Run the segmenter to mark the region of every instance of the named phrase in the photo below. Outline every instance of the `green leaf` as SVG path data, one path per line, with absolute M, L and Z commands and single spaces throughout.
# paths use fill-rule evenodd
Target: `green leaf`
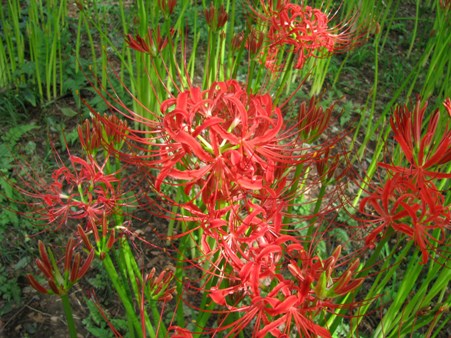
M 31 259 L 29 256 L 26 256 L 22 258 L 14 265 L 14 269 L 16 270 L 20 270 L 24 268 L 30 263 Z
M 34 93 L 30 90 L 26 89 L 23 93 L 25 100 L 29 103 L 34 107 L 36 107 L 37 103 L 36 101 L 36 97 Z
M 79 114 L 71 108 L 69 107 L 63 107 L 65 108 L 61 108 L 61 112 L 64 113 L 62 114 L 68 117 L 73 117 Z
M 29 124 L 21 125 L 19 125 L 8 130 L 8 132 L 1 138 L 6 142 L 7 142 L 12 146 L 13 146 L 19 141 L 22 136 L 32 130 L 39 128 L 39 126 L 38 126 L 33 123 Z

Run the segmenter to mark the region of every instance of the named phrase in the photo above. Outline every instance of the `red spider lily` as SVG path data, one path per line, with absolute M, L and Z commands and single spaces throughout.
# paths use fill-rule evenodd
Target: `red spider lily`
M 85 120 L 78 128 L 79 139 L 84 150 L 92 156 L 95 156 L 98 149 L 101 146 L 110 151 L 111 149 L 120 150 L 125 140 L 126 135 L 130 132 L 126 121 L 120 119 L 114 115 L 108 115 L 104 114 L 103 116 L 95 115 L 90 119 Z
M 419 97 L 412 113 L 407 106 L 397 107 L 393 115 L 390 120 L 391 127 L 394 133 L 394 138 L 399 144 L 410 165 L 409 168 L 382 163 L 379 165 L 393 172 L 412 178 L 419 187 L 427 189 L 427 182 L 433 179 L 451 178 L 451 174 L 444 173 L 434 170 L 437 166 L 442 165 L 451 161 L 451 130 L 447 124 L 441 136 L 436 135 L 440 114 L 439 110 L 435 111 L 430 118 L 427 128 L 423 135 L 423 125 L 424 115 L 427 107 L 427 103 L 422 106 Z M 445 101 L 445 108 L 447 105 L 447 101 Z
M 430 242 L 444 241 L 445 234 L 445 230 L 450 228 L 451 216 L 451 212 L 450 208 L 444 205 L 444 200 L 443 196 L 439 191 L 428 186 L 428 190 L 427 194 L 414 182 L 398 174 L 386 181 L 384 188 L 379 188 L 369 196 L 363 199 L 360 205 L 361 213 L 366 209 L 370 209 L 374 213 L 370 214 L 365 214 L 376 226 L 366 238 L 367 245 L 373 246 L 376 237 L 388 227 L 392 228 L 396 231 L 403 233 L 412 239 L 421 251 L 424 265 L 428 260 L 428 250 L 431 246 Z M 438 239 L 432 233 L 436 229 L 440 229 L 442 241 Z
M 251 29 L 251 30 L 246 40 L 245 47 L 252 55 L 254 55 L 260 52 L 264 41 L 264 33 L 255 29 Z
M 241 260 L 248 260 L 243 264 L 239 275 L 231 275 L 232 280 L 230 286 L 225 288 L 218 286 L 211 288 L 210 295 L 214 302 L 227 307 L 229 311 L 244 313 L 241 317 L 230 325 L 221 326 L 222 330 L 230 330 L 229 335 L 235 334 L 255 320 L 253 337 L 263 337 L 269 333 L 277 337 L 290 334 L 294 328 L 300 336 L 309 337 L 317 336 L 326 337 L 331 337 L 329 331 L 314 322 L 315 318 L 321 311 L 335 309 L 341 305 L 335 305 L 333 299 L 350 292 L 362 284 L 363 278 L 352 279 L 359 265 L 358 261 L 351 264 L 346 271 L 336 278 L 334 274 L 341 251 L 340 246 L 336 249 L 332 256 L 323 261 L 317 257 L 310 256 L 295 239 L 289 236 L 283 236 L 263 247 L 258 247 L 258 253 L 254 256 L 241 257 Z M 287 266 L 283 261 L 289 261 Z
M 379 188 L 372 194 L 361 201 L 360 206 L 360 211 L 364 212 L 365 207 L 369 207 L 376 212 L 374 215 L 370 214 L 366 214 L 377 226 L 366 238 L 367 245 L 373 246 L 377 236 L 387 228 L 402 220 L 409 215 L 408 211 L 403 208 L 400 208 L 401 201 L 405 200 L 410 203 L 413 200 L 412 195 L 407 192 L 414 186 L 410 186 L 410 182 L 407 181 L 398 176 L 390 179 L 385 183 L 384 188 Z M 418 209 L 418 206 L 411 204 L 410 208 Z M 404 187 L 407 183 L 408 187 Z
M 42 293 L 47 294 L 53 294 L 62 295 L 66 294 L 72 286 L 86 274 L 91 264 L 94 257 L 94 252 L 92 249 L 81 267 L 81 257 L 79 252 L 74 255 L 75 241 L 71 238 L 67 244 L 64 261 L 64 271 L 62 275 L 59 270 L 53 254 L 51 250 L 46 248 L 42 241 L 38 243 L 40 258 L 36 259 L 36 264 L 46 279 L 49 287 L 49 289 L 46 288 L 40 283 L 30 274 L 26 276 L 33 288 Z
M 70 219 L 80 220 L 81 219 L 86 219 L 95 223 L 102 218 L 104 214 L 109 215 L 114 211 L 118 199 L 117 188 L 118 180 L 115 175 L 107 175 L 103 173 L 103 168 L 98 165 L 92 158 L 88 161 L 82 159 L 76 156 L 71 155 L 69 159 L 71 163 L 70 167 L 63 166 L 52 173 L 52 181 L 49 185 L 44 187 L 44 192 L 31 192 L 23 190 L 24 195 L 43 201 L 35 204 L 45 208 L 43 217 L 50 223 L 58 223 L 59 226 L 65 223 Z
M 89 234 L 93 234 L 94 239 L 96 246 L 95 251 L 102 261 L 113 246 L 117 239 L 115 229 L 110 229 L 108 226 L 108 221 L 106 215 L 104 215 L 101 221 L 101 232 L 99 235 L 98 224 L 88 220 L 87 225 L 88 232 L 84 230 L 80 224 L 77 225 L 77 232 L 82 241 L 85 246 L 89 251 L 95 249 L 91 242 L 89 238 Z
M 152 302 L 160 301 L 161 302 L 167 302 L 171 300 L 176 289 L 176 287 L 170 287 L 170 283 L 172 282 L 174 276 L 172 271 L 168 269 L 162 272 L 157 276 L 155 276 L 156 269 L 152 267 L 152 270 L 141 279 L 136 278 L 136 282 L 141 292 L 140 301 L 140 305 L 141 321 L 143 337 L 147 336 L 146 335 L 145 313 L 146 313 L 145 307 L 145 303 L 146 299 Z
M 222 4 L 218 10 L 212 2 L 209 8 L 204 10 L 206 21 L 209 27 L 214 31 L 216 31 L 222 28 L 226 24 L 228 17 L 228 15 L 223 5 Z
M 307 58 L 314 56 L 317 51 L 326 50 L 331 53 L 338 48 L 337 44 L 339 41 L 339 34 L 335 34 L 336 28 L 329 28 L 329 19 L 327 15 L 320 10 L 312 7 L 288 3 L 285 3 L 279 11 L 272 16 L 271 21 L 271 25 L 268 34 L 268 38 L 271 42 L 271 47 L 274 48 L 278 46 L 289 45 L 293 46 L 293 52 L 298 54 L 298 59 L 294 69 L 301 69 Z
M 185 180 L 187 194 L 195 186 L 201 187 L 205 203 L 210 196 L 225 199 L 230 198 L 232 190 L 260 190 L 273 184 L 279 168 L 289 164 L 294 165 L 300 162 L 299 156 L 289 155 L 294 152 L 290 143 L 278 144 L 284 136 L 282 132 L 284 125 L 280 109 L 273 106 L 270 95 L 249 95 L 235 80 L 225 82 L 214 83 L 210 89 L 203 91 L 195 87 L 178 95 L 177 98 L 170 99 L 162 103 L 163 123 L 167 141 L 161 148 L 160 153 L 161 168 L 155 184 L 158 191 L 162 183 L 168 177 L 179 180 Z
M 90 120 L 86 120 L 81 124 L 79 125 L 77 129 L 80 142 L 82 147 L 88 154 L 93 155 L 101 145 L 101 135 L 99 135 L 97 131 L 93 128 Z
M 284 46 L 291 46 L 293 53 L 297 54 L 298 58 L 294 68 L 298 69 L 302 68 L 306 60 L 311 57 L 318 56 L 325 52 L 331 53 L 347 49 L 357 44 L 360 39 L 356 34 L 350 32 L 349 28 L 343 28 L 347 26 L 352 27 L 348 22 L 337 26 L 330 26 L 330 18 L 319 9 L 313 8 L 309 6 L 294 4 L 284 0 L 282 1 L 261 1 L 261 5 L 265 12 L 264 16 L 255 12 L 260 18 L 269 22 L 268 40 L 271 41 L 265 59 L 265 65 L 269 70 L 274 71 L 281 69 L 283 65 L 276 66 L 277 56 L 279 52 L 284 50 Z
M 302 102 L 300 106 L 298 115 L 299 123 L 299 128 L 301 137 L 306 143 L 310 143 L 316 140 L 324 131 L 329 124 L 329 123 L 334 106 L 333 104 L 326 109 L 318 106 L 317 98 L 312 97 L 309 103 Z
M 239 32 L 234 35 L 232 39 L 232 46 L 233 50 L 238 51 L 236 50 L 240 51 L 243 45 L 244 38 L 244 34 L 243 32 Z
M 126 42 L 129 46 L 131 48 L 137 51 L 155 56 L 162 52 L 167 45 L 170 40 L 170 37 L 162 37 L 161 32 L 159 27 L 155 30 L 149 28 L 148 33 L 146 39 L 138 35 L 134 38 L 131 34 L 128 34 L 126 38 Z M 171 30 L 170 35 L 174 35 L 175 31 Z
M 165 302 L 171 300 L 175 291 L 175 287 L 170 287 L 170 283 L 172 282 L 174 276 L 172 271 L 168 269 L 162 272 L 157 276 L 155 276 L 156 271 L 153 267 L 149 274 L 145 275 L 142 285 L 142 294 L 153 301 L 163 301 Z
M 158 3 L 160 8 L 165 14 L 166 15 L 170 15 L 172 14 L 177 3 L 177 0 L 158 0 Z

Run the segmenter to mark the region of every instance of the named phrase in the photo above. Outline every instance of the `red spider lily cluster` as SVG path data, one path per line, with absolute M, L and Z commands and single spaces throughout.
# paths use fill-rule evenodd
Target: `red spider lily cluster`
M 182 268 L 199 269 L 201 283 L 192 288 L 205 294 L 205 301 L 216 315 L 216 329 L 201 327 L 197 333 L 237 335 L 246 328 L 251 328 L 253 337 L 321 336 L 332 337 L 325 319 L 352 308 L 358 303 L 342 300 L 363 284 L 360 261 L 348 253 L 342 255 L 342 246 L 337 244 L 325 254 L 316 248 L 326 235 L 323 230 L 341 204 L 341 180 L 347 173 L 336 137 L 320 138 L 330 122 L 334 105 L 322 109 L 316 99 L 299 104 L 297 118 L 287 122 L 276 97 L 261 88 L 257 91 L 234 79 L 206 83 L 202 89 L 186 79 L 178 83 L 169 76 L 165 97 L 156 97 L 160 111 L 153 112 L 133 97 L 150 116 L 141 116 L 109 91 L 98 91 L 109 106 L 111 114 L 100 115 L 90 106 L 93 118 L 85 121 L 77 130 L 86 158 L 69 154 L 68 165 L 54 170 L 49 183 L 25 194 L 36 200 L 44 220 L 59 227 L 73 222 L 79 223 L 74 230 L 80 245 L 90 254 L 82 266 L 80 253 L 74 254 L 76 241 L 71 239 L 67 245 L 63 275 L 59 272 L 52 253 L 39 243 L 40 258 L 35 262 L 49 284 L 48 289 L 30 275 L 28 279 L 33 287 L 42 293 L 66 294 L 70 287 L 85 275 L 95 255 L 112 270 L 116 269 L 109 254 L 112 249 L 128 250 L 125 264 L 119 264 L 121 278 L 134 284 L 120 295 L 127 315 L 139 308 L 142 333 L 145 337 L 149 319 L 147 307 L 157 312 L 156 302 L 168 303 L 177 295 L 177 307 L 191 302 L 179 293 L 185 284 Z M 451 131 L 447 125 L 441 129 L 442 137 L 438 137 L 440 115 L 437 110 L 429 117 L 427 130 L 423 128 L 426 108 L 418 102 L 412 113 L 407 106 L 396 109 L 390 122 L 395 138 L 405 156 L 406 166 L 380 163 L 391 174 L 384 183 L 361 201 L 360 209 L 371 228 L 365 242 L 371 247 L 388 227 L 411 238 L 422 253 L 423 263 L 429 260 L 428 249 L 445 241 L 445 231 L 450 227 L 451 211 L 435 181 L 451 177 L 441 168 L 451 161 Z M 252 56 L 261 56 L 270 70 L 277 70 L 285 53 L 297 56 L 294 69 L 301 69 L 308 58 L 321 56 L 351 45 L 351 35 L 339 27 L 330 27 L 330 19 L 322 10 L 283 1 L 261 3 L 264 13 L 257 16 L 267 25 L 267 33 L 253 28 L 248 35 L 236 35 L 233 43 L 236 48 L 247 48 Z M 133 207 L 178 222 L 179 228 L 174 232 L 169 231 L 164 239 L 178 246 L 176 272 L 167 269 L 156 276 L 156 269 L 141 266 L 133 259 L 126 235 L 134 232 L 124 227 L 126 200 L 133 194 Z M 171 37 L 162 35 L 160 29 L 149 29 L 146 37 L 127 35 L 126 42 L 132 50 L 156 56 L 172 43 Z M 224 7 L 211 6 L 204 11 L 207 24 L 215 34 L 227 25 L 228 15 Z M 295 215 L 296 198 L 309 189 L 308 216 Z M 192 337 L 192 331 L 172 322 L 168 329 L 164 328 L 172 337 Z M 159 0 L 158 5 L 166 17 L 173 13 L 176 2 Z M 451 117 L 451 100 L 447 99 L 443 104 Z M 192 247 L 183 246 L 189 239 Z M 125 300 L 128 292 L 133 300 Z M 201 308 L 208 315 L 209 309 Z
M 334 298 L 347 293 L 358 287 L 364 280 L 352 277 L 359 265 L 357 260 L 339 277 L 334 276 L 341 249 L 339 246 L 332 256 L 323 261 L 318 256 L 313 256 L 304 250 L 303 246 L 292 236 L 277 234 L 270 225 L 268 229 L 257 231 L 253 239 L 243 236 L 243 231 L 225 236 L 230 238 L 221 249 L 225 251 L 221 256 L 228 264 L 221 264 L 222 270 L 217 272 L 220 277 L 218 283 L 210 289 L 210 296 L 215 303 L 226 307 L 228 311 L 244 314 L 239 320 L 221 328 L 230 330 L 230 334 L 238 334 L 255 319 L 254 336 L 262 337 L 269 333 L 276 337 L 294 332 L 306 337 L 316 335 L 323 337 L 331 337 L 330 332 L 313 321 L 321 311 L 334 311 L 340 306 L 334 303 Z M 232 272 L 225 273 L 228 266 L 232 267 Z
M 161 108 L 159 143 L 143 139 L 143 143 L 152 145 L 151 155 L 157 158 L 152 160 L 144 154 L 141 161 L 136 161 L 157 171 L 154 184 L 158 192 L 164 183 L 183 187 L 189 201 L 177 202 L 183 209 L 180 219 L 196 221 L 196 228 L 201 228 L 200 248 L 203 259 L 212 260 L 211 268 L 203 272 L 219 277 L 218 282 L 207 291 L 214 302 L 233 312 L 247 313 L 238 322 L 224 327 L 235 332 L 248 325 L 257 314 L 259 319 L 255 331 L 258 336 L 270 333 L 276 336 L 295 328 L 298 332 L 309 335 L 314 333 L 329 338 L 328 330 L 312 322 L 319 311 L 336 309 L 333 299 L 361 285 L 362 279 L 351 278 L 360 263 L 355 262 L 338 278 L 334 270 L 339 259 L 340 249 L 324 261 L 306 252 L 298 238 L 285 234 L 283 220 L 288 203 L 286 193 L 296 165 L 316 162 L 322 150 L 325 155 L 323 162 L 328 158 L 328 147 L 314 153 L 303 147 L 304 142 L 315 140 L 324 131 L 326 122 L 330 118 L 331 108 L 324 114 L 311 100 L 308 110 L 304 104 L 300 111 L 300 128 L 286 127 L 280 108 L 273 105 L 270 95 L 250 94 L 236 81 L 216 82 L 207 90 L 193 87 L 162 103 Z M 189 229 L 176 237 L 189 235 L 194 229 Z M 140 138 L 130 135 L 135 143 Z
M 422 252 L 423 264 L 428 261 L 428 250 L 445 241 L 445 230 L 450 229 L 451 219 L 451 209 L 445 205 L 444 196 L 435 183 L 436 179 L 446 179 L 451 178 L 451 174 L 441 171 L 444 165 L 451 161 L 451 131 L 448 124 L 442 129 L 441 138 L 437 131 L 440 115 L 439 109 L 435 111 L 430 117 L 425 131 L 424 122 L 427 105 L 421 105 L 419 98 L 415 107 L 411 112 L 406 105 L 396 109 L 390 121 L 395 139 L 399 144 L 407 161 L 408 167 L 403 166 L 381 163 L 381 167 L 389 170 L 390 176 L 384 185 L 362 200 L 360 207 L 361 211 L 370 208 L 373 213 L 368 215 L 376 226 L 368 236 L 366 240 L 368 245 L 373 244 L 377 236 L 389 227 L 410 237 Z M 441 233 L 441 240 L 431 234 L 438 229 Z M 450 113 L 449 98 L 444 105 L 448 113 Z
M 195 87 L 178 95 L 178 97 L 163 102 L 161 106 L 163 128 L 167 141 L 160 150 L 161 168 L 156 180 L 156 189 L 160 189 L 161 184 L 166 177 L 185 181 L 187 194 L 196 187 L 201 191 L 204 203 L 210 204 L 209 199 L 227 200 L 239 191 L 249 191 L 270 188 L 276 179 L 277 173 L 282 171 L 284 165 L 288 163 L 295 165 L 298 159 L 294 155 L 289 143 L 281 145 L 279 141 L 283 136 L 284 124 L 280 109 L 274 106 L 269 95 L 248 95 L 238 82 L 232 80 L 225 82 L 214 83 L 210 89 L 203 91 Z
M 28 195 L 41 200 L 38 205 L 44 205 L 43 217 L 49 224 L 56 223 L 59 228 L 69 220 L 86 220 L 92 223 L 96 224 L 103 216 L 112 214 L 115 210 L 118 199 L 117 188 L 118 179 L 113 174 L 104 174 L 102 167 L 97 164 L 94 160 L 87 161 L 79 157 L 71 155 L 69 159 L 71 166 L 63 166 L 55 170 L 52 175 L 52 182 L 49 184 L 44 192 L 28 193 Z
M 346 24 L 335 26 L 331 26 L 331 18 L 325 13 L 319 9 L 305 5 L 295 4 L 285 0 L 275 2 L 271 1 L 262 1 L 262 7 L 266 10 L 264 15 L 256 13 L 259 18 L 268 22 L 269 26 L 267 34 L 267 39 L 269 43 L 268 49 L 263 53 L 264 57 L 265 65 L 269 70 L 274 71 L 281 69 L 283 65 L 278 64 L 278 59 L 285 50 L 285 48 L 289 48 L 290 52 L 297 55 L 297 60 L 293 69 L 302 69 L 307 59 L 314 57 L 319 57 L 349 48 L 357 43 L 358 39 L 357 35 L 344 28 Z M 250 50 L 253 43 L 247 43 L 246 45 Z M 255 46 L 251 49 L 255 52 Z

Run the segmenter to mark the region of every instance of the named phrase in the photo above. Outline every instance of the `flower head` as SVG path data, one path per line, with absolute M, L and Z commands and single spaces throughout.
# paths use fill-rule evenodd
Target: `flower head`
M 262 6 L 265 11 L 263 18 L 269 21 L 269 29 L 268 33 L 269 47 L 266 57 L 266 66 L 273 70 L 278 69 L 274 64 L 277 58 L 278 53 L 284 50 L 285 47 L 290 47 L 292 53 L 297 54 L 297 59 L 294 69 L 301 69 L 308 58 L 321 56 L 325 53 L 333 53 L 345 49 L 347 49 L 356 44 L 359 39 L 357 35 L 349 31 L 345 26 L 352 26 L 347 24 L 343 24 L 336 26 L 332 26 L 328 15 L 319 9 L 304 5 L 295 4 L 285 0 L 274 2 L 270 1 L 268 6 L 262 0 Z
M 360 278 L 352 278 L 359 266 L 359 262 L 355 261 L 337 278 L 335 269 L 342 264 L 338 264 L 341 248 L 337 248 L 329 258 L 323 260 L 306 252 L 298 241 L 290 236 L 281 236 L 268 243 L 255 243 L 249 246 L 249 254 L 241 257 L 241 269 L 234 274 L 230 274 L 229 287 L 223 287 L 221 282 L 210 290 L 210 296 L 214 302 L 227 307 L 229 311 L 244 313 L 241 317 L 232 324 L 222 327 L 230 330 L 229 334 L 234 334 L 251 323 L 254 318 L 254 336 L 259 337 L 269 333 L 276 337 L 289 334 L 294 330 L 301 336 L 309 337 L 315 335 L 322 337 L 331 337 L 330 332 L 325 328 L 315 323 L 315 318 L 322 310 L 327 311 L 333 310 L 341 306 L 334 303 L 334 299 L 350 292 L 356 288 L 364 281 Z M 238 266 L 234 266 L 234 272 Z
M 451 130 L 447 123 L 439 135 L 438 128 L 440 117 L 439 109 L 433 112 L 427 124 L 427 128 L 423 128 L 427 104 L 422 105 L 419 97 L 412 112 L 407 106 L 397 107 L 393 115 L 390 120 L 391 127 L 394 133 L 394 137 L 400 146 L 409 164 L 408 168 L 396 165 L 380 164 L 383 167 L 395 172 L 409 177 L 413 177 L 416 183 L 421 187 L 428 184 L 431 179 L 451 178 L 451 174 L 440 172 L 440 166 L 445 164 L 451 161 Z M 449 102 L 445 100 L 445 108 Z
M 169 99 L 162 103 L 163 124 L 166 141 L 160 148 L 160 172 L 156 180 L 156 188 L 160 189 L 162 183 L 167 177 L 186 181 L 185 185 L 187 194 L 196 186 L 201 190 L 205 201 L 213 197 L 221 199 L 229 198 L 232 191 L 240 190 L 244 191 L 259 190 L 270 186 L 275 182 L 278 169 L 287 165 L 299 162 L 299 157 L 290 155 L 290 143 L 280 144 L 280 140 L 283 135 L 284 124 L 280 109 L 274 106 L 269 95 L 249 95 L 237 81 L 215 82 L 210 89 L 203 91 L 195 87 L 181 93 L 175 98 Z
M 81 266 L 81 256 L 78 252 L 74 256 L 75 242 L 71 237 L 67 244 L 64 260 L 64 271 L 62 274 L 58 267 L 52 251 L 45 247 L 44 243 L 40 240 L 38 245 L 39 249 L 40 258 L 36 259 L 36 264 L 48 282 L 49 290 L 40 283 L 30 274 L 26 276 L 33 288 L 42 293 L 47 294 L 54 294 L 61 295 L 66 294 L 72 286 L 86 274 L 91 264 L 94 257 L 94 250 L 91 250 L 84 263 Z
M 69 219 L 78 220 L 84 219 L 95 224 L 105 216 L 110 214 L 115 210 L 118 199 L 118 180 L 114 174 L 104 174 L 102 167 L 97 164 L 93 159 L 85 160 L 71 154 L 69 158 L 71 166 L 62 166 L 54 171 L 51 177 L 53 182 L 41 187 L 31 187 L 35 189 L 43 188 L 43 191 L 31 192 L 23 190 L 24 194 L 41 201 L 35 204 L 43 214 L 42 217 L 50 223 L 55 223 L 59 226 L 64 225 Z

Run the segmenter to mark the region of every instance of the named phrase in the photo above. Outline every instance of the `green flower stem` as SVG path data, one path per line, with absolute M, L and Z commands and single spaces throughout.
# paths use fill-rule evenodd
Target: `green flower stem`
M 372 178 L 375 173 L 378 166 L 378 160 L 385 146 L 385 143 L 391 130 L 389 127 L 387 127 L 382 137 L 379 141 L 373 154 L 371 162 L 367 170 L 367 174 L 365 178 L 360 185 L 359 189 L 353 202 L 352 205 L 355 208 L 359 202 L 362 194 L 367 187 Z
M 409 264 L 395 297 L 390 307 L 379 324 L 374 333 L 375 337 L 383 336 L 387 333 L 391 332 L 400 320 L 404 321 L 406 318 L 405 310 L 403 307 L 405 301 L 417 285 L 417 284 L 411 282 L 417 280 L 423 268 L 420 262 L 422 257 L 412 255 L 409 259 Z M 398 262 L 402 261 L 398 257 Z M 414 243 L 411 240 L 410 243 Z
M 189 236 L 185 236 L 180 239 L 180 243 L 178 252 L 177 256 L 176 269 L 174 275 L 176 283 L 176 297 L 177 295 L 176 304 L 176 321 L 177 325 L 181 327 L 185 327 L 185 317 L 184 310 L 183 293 L 184 271 L 184 261 L 185 255 L 183 254 L 187 248 L 187 243 L 189 240 Z
M 166 327 L 163 321 L 163 317 L 162 315 L 163 313 L 159 310 L 157 306 L 157 302 L 150 300 L 149 301 L 151 311 L 155 321 L 157 324 L 155 325 L 157 328 L 158 337 L 168 337 L 168 332 Z M 146 326 L 148 326 L 147 322 L 149 319 L 147 313 L 146 314 Z M 156 335 L 157 334 L 153 333 L 152 337 Z M 152 332 L 154 332 L 153 327 L 152 328 Z M 150 325 L 150 320 L 149 323 Z M 149 331 L 149 326 L 148 329 Z
M 292 48 L 289 53 L 288 60 L 285 65 L 283 74 L 284 74 L 280 83 L 279 84 L 279 88 L 273 100 L 273 101 L 276 106 L 278 104 L 283 91 L 286 85 L 287 85 L 288 79 L 290 79 L 293 70 L 292 68 L 294 60 L 294 57 L 295 53 L 293 52 L 294 48 Z
M 307 245 L 311 245 L 310 241 L 311 241 L 315 228 L 315 224 L 314 224 L 318 217 L 317 215 L 321 208 L 323 199 L 325 195 L 327 186 L 328 186 L 326 182 L 325 181 L 321 183 L 321 185 L 320 190 L 318 195 L 312 215 L 314 215 L 312 219 L 309 222 L 309 226 L 308 228 L 306 240 L 307 240 Z
M 330 64 L 332 58 L 330 56 L 326 58 L 322 58 L 314 59 L 315 63 L 314 65 L 313 72 L 312 86 L 310 91 L 310 95 L 311 97 L 316 96 L 320 94 L 323 87 L 323 85 L 327 75 L 328 75 L 328 71 Z
M 127 240 L 125 238 L 121 244 L 121 258 L 124 260 L 130 283 L 132 287 L 135 298 L 138 299 L 140 298 L 140 289 L 139 291 L 136 283 L 137 275 L 140 279 L 141 273 L 130 246 Z M 156 314 L 154 306 L 155 306 L 154 302 L 150 301 L 152 308 L 152 312 L 155 320 L 160 328 L 160 333 L 165 333 L 167 331 L 163 323 L 160 323 L 160 319 L 161 315 L 157 312 Z M 156 337 L 155 331 L 150 321 L 149 315 L 145 311 L 144 316 L 145 324 L 148 332 L 151 337 Z M 145 282 L 141 280 L 142 283 Z
M 415 47 L 416 42 L 418 27 L 419 20 L 420 4 L 420 0 L 416 0 L 416 8 L 414 26 L 412 34 L 411 42 L 407 53 L 407 58 L 409 58 L 413 49 L 414 45 Z
M 69 337 L 72 338 L 77 338 L 77 334 L 71 306 L 68 294 L 61 294 L 60 297 L 62 301 L 65 315 L 69 332 Z
M 375 299 L 377 299 L 377 295 L 383 293 L 385 286 L 389 283 L 393 276 L 397 271 L 396 264 L 401 262 L 407 255 L 414 241 L 409 241 L 399 254 L 396 257 L 396 262 L 394 267 L 390 268 L 392 264 L 389 258 L 394 252 L 388 257 L 386 257 L 380 271 L 384 271 L 386 273 L 379 273 L 377 276 L 370 289 L 367 293 L 365 299 L 362 303 L 363 305 L 359 308 L 358 315 L 351 320 L 351 329 L 350 336 L 353 336 L 364 316 Z M 374 262 L 379 257 L 374 254 L 381 251 L 384 243 L 381 241 L 372 256 L 367 262 L 358 277 L 365 277 L 369 274 L 370 262 Z M 361 287 L 353 291 L 355 295 Z M 408 278 L 409 281 L 413 286 L 412 279 Z M 390 236 L 386 236 L 385 242 Z
M 88 19 L 85 14 L 84 11 L 80 11 L 80 17 L 82 17 L 84 21 L 86 34 L 88 35 L 89 45 L 91 50 L 92 64 L 93 74 L 97 75 L 98 74 L 97 69 L 97 58 L 95 48 L 95 44 L 91 33 L 89 24 Z
M 367 145 L 375 131 L 375 128 L 373 128 L 373 123 L 376 105 L 376 100 L 378 91 L 379 73 L 379 47 L 380 39 L 381 35 L 380 34 L 376 36 L 375 46 L 374 59 L 375 57 L 374 66 L 374 76 L 371 98 L 371 108 L 370 115 L 367 120 L 368 122 L 367 131 L 358 152 L 358 158 L 361 160 L 367 148 Z
M 135 337 L 136 333 L 141 332 L 141 327 L 139 318 L 136 313 L 132 304 L 124 287 L 120 282 L 121 278 L 119 276 L 111 258 L 109 254 L 106 254 L 104 260 L 102 261 L 104 266 L 117 293 L 125 309 L 128 321 L 131 336 Z
M 284 217 L 283 224 L 286 224 L 290 222 L 291 218 L 289 215 L 292 215 L 294 207 L 294 201 L 296 197 L 296 193 L 298 189 L 302 189 L 303 185 L 303 183 L 309 174 L 310 168 L 305 168 L 303 164 L 298 164 L 300 165 L 297 165 L 291 187 L 288 193 L 289 205 L 287 211 L 287 216 Z M 302 181 L 300 185 L 301 174 L 304 172 L 303 180 Z

